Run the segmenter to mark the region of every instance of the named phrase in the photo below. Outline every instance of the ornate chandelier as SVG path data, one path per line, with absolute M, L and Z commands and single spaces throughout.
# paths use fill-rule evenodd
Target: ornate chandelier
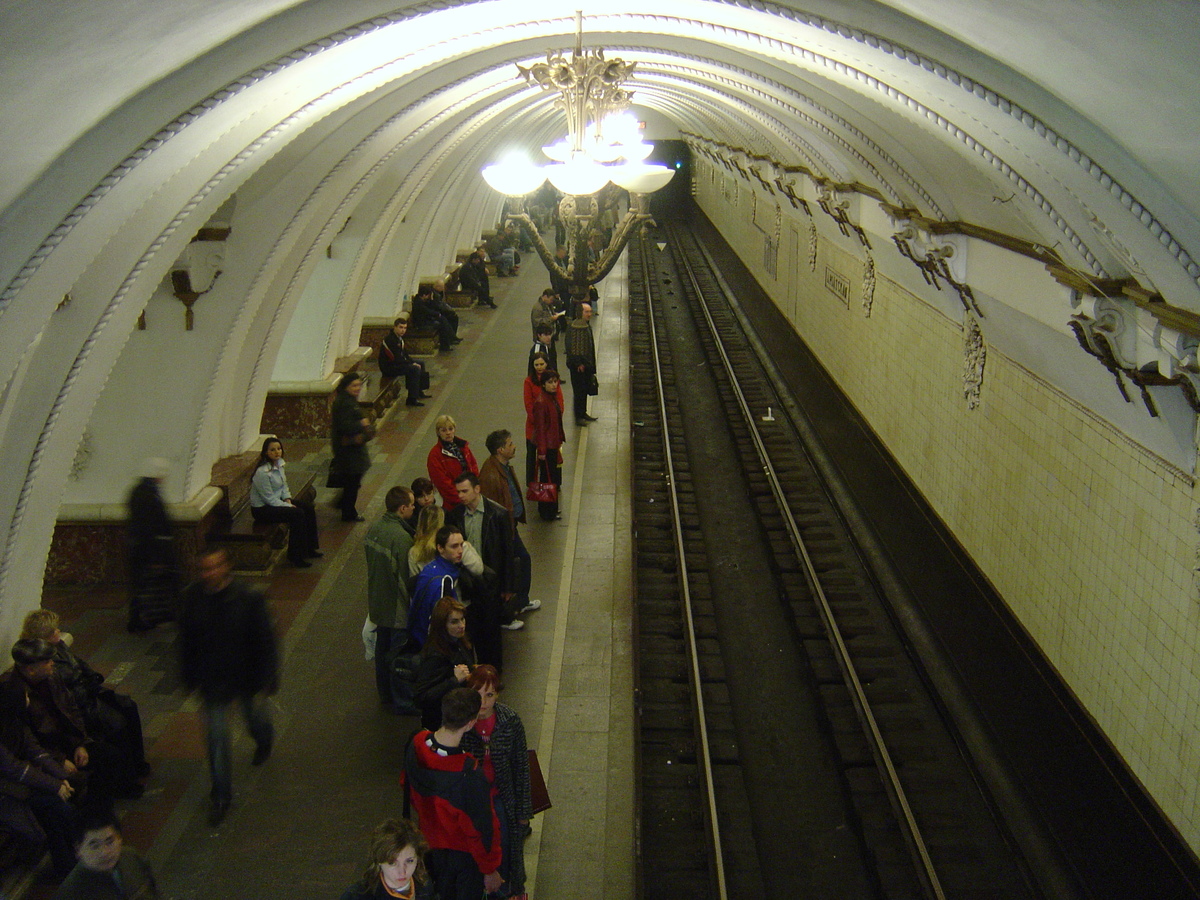
M 528 85 L 559 94 L 556 104 L 567 116 L 567 138 L 542 150 L 553 161 L 541 168 L 528 161 L 512 160 L 483 168 L 482 175 L 490 186 L 512 198 L 509 219 L 518 222 L 528 234 L 548 268 L 571 284 L 573 296 L 580 297 L 606 275 L 637 227 L 650 220 L 645 197 L 669 183 L 675 172 L 669 167 L 645 162 L 654 146 L 643 141 L 636 122 L 628 112 L 633 94 L 623 86 L 637 64 L 617 59 L 607 60 L 602 49 L 582 50 L 582 12 L 576 12 L 576 46 L 569 58 L 562 52 L 549 51 L 545 61 L 517 69 Z M 565 268 L 549 253 L 531 218 L 523 210 L 523 197 L 539 188 L 547 180 L 564 195 L 558 211 L 567 233 L 570 254 Z M 620 193 L 609 184 L 630 192 L 630 208 L 614 231 L 608 246 L 589 261 L 588 242 L 598 230 L 600 216 L 618 201 Z

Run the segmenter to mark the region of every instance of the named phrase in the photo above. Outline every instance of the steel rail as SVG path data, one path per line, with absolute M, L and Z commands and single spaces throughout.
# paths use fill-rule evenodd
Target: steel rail
M 813 563 L 775 472 L 767 449 L 723 345 L 692 266 L 678 241 L 679 229 L 669 224 L 666 229 L 669 241 L 682 251 L 676 255 L 691 285 L 695 298 L 707 324 L 731 387 L 756 448 L 763 471 L 772 489 L 793 545 L 801 561 L 838 664 L 878 765 L 884 777 L 883 782 L 899 818 L 901 827 L 913 857 L 918 876 L 928 897 L 945 900 L 945 896 L 931 858 L 857 672 L 854 666 Z
M 656 289 L 650 257 L 646 246 L 647 238 L 643 235 L 639 245 L 645 282 L 649 345 L 651 350 L 661 426 L 661 434 L 673 525 L 673 535 L 679 568 L 679 581 L 690 668 L 690 675 L 697 720 L 696 729 L 701 748 L 698 761 L 703 775 L 707 804 L 706 824 L 711 844 L 713 869 L 717 900 L 728 900 L 721 839 L 716 806 L 709 741 L 694 625 L 682 524 L 680 517 L 665 398 L 657 340 L 657 330 L 653 308 Z

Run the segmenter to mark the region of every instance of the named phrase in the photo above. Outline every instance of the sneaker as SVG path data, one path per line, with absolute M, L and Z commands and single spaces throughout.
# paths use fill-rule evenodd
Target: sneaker
M 527 602 L 525 606 L 520 611 L 522 614 L 540 609 L 542 605 L 542 601 L 534 599 Z
M 519 619 L 513 619 L 512 621 L 501 624 L 501 628 L 511 631 L 516 631 L 522 629 L 524 626 L 524 622 Z

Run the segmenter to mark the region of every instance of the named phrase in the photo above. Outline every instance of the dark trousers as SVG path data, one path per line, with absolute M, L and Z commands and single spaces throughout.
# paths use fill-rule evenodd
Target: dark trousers
M 392 627 L 376 626 L 375 635 L 375 654 L 374 659 L 377 690 L 381 702 L 388 704 L 395 704 L 391 684 L 391 666 L 394 655 L 394 651 L 400 648 L 392 646 L 399 630 Z
M 207 725 L 207 739 L 212 799 L 214 803 L 229 803 L 232 798 L 232 769 L 229 712 L 234 701 L 222 701 L 206 699 Z M 239 699 L 249 730 L 259 748 L 268 748 L 273 744 L 274 730 L 266 698 L 258 695 L 242 695 Z
M 125 756 L 129 758 L 135 771 L 141 768 L 145 761 L 142 724 L 137 704 L 129 697 L 115 692 L 107 688 L 100 688 L 95 706 L 85 714 L 85 723 L 90 733 L 101 737 L 113 745 Z
M 419 398 L 422 392 L 429 387 L 429 376 L 422 363 L 413 362 L 402 368 L 383 370 L 381 365 L 381 374 L 387 377 L 396 378 L 404 377 L 407 393 L 407 399 L 411 401 Z
M 256 522 L 285 522 L 289 527 L 288 557 L 294 562 L 302 562 L 319 547 L 315 511 L 311 504 L 293 500 L 293 506 L 260 506 L 251 508 L 252 516 Z
M 591 385 L 592 372 L 586 369 L 581 373 L 574 366 L 570 369 L 573 409 L 576 420 L 582 419 L 587 413 L 587 402 Z
M 358 514 L 356 506 L 359 492 L 361 487 L 362 473 L 348 473 L 340 475 L 343 489 L 338 505 L 341 512 L 343 521 L 353 521 L 357 519 Z
M 484 879 L 470 854 L 463 851 L 435 848 L 427 853 L 425 859 L 434 882 L 437 897 L 441 900 L 481 900 L 484 888 Z
M 54 870 L 57 876 L 64 877 L 74 867 L 76 860 L 74 838 L 78 825 L 79 816 L 74 807 L 54 793 L 35 789 L 26 801 L 44 832 L 46 848 L 50 853 Z M 19 828 L 17 833 L 37 844 L 37 835 L 27 834 Z
M 516 566 L 515 591 L 515 598 L 512 604 L 512 611 L 514 615 L 519 613 L 522 608 L 529 602 L 529 595 L 531 587 L 531 557 L 519 533 L 519 525 L 514 525 L 514 533 L 513 552 Z

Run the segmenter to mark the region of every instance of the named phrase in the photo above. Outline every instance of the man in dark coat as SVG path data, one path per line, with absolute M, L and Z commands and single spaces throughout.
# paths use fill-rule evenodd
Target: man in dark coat
M 224 549 L 204 553 L 198 561 L 199 579 L 186 590 L 180 624 L 182 678 L 187 688 L 200 690 L 207 711 L 209 765 L 212 784 L 212 807 L 209 820 L 214 827 L 224 820 L 232 798 L 229 710 L 235 699 L 241 703 L 256 749 L 252 763 L 259 766 L 269 758 L 273 744 L 274 730 L 264 692 L 273 693 L 278 689 L 278 664 L 276 636 L 264 595 L 232 579 L 230 564 Z
M 479 486 L 484 497 L 497 503 L 509 513 L 513 527 L 513 581 L 515 596 L 512 605 L 514 615 L 535 611 L 542 605 L 540 600 L 531 600 L 529 596 L 531 585 L 531 557 L 520 536 L 520 525 L 526 522 L 526 501 L 522 495 L 521 488 L 511 464 L 516 452 L 516 447 L 510 431 L 499 429 L 489 434 L 485 442 L 490 455 L 480 467 Z
M 592 311 L 591 304 L 583 303 L 580 307 L 580 315 L 571 324 L 566 333 L 566 361 L 571 380 L 573 407 L 577 425 L 582 426 L 598 420 L 587 412 L 588 397 L 594 392 L 594 381 L 597 371 L 597 365 L 593 333 L 590 326 Z
M 429 395 L 424 392 L 429 386 L 429 376 L 423 364 L 413 359 L 408 353 L 404 344 L 404 336 L 407 331 L 409 318 L 406 314 L 394 319 L 393 329 L 381 342 L 378 356 L 380 371 L 383 376 L 394 378 L 404 377 L 406 383 L 407 393 L 406 406 L 422 407 L 421 399 Z
M 490 283 L 482 250 L 476 250 L 466 260 L 460 270 L 460 281 L 464 288 L 474 292 L 478 303 L 483 306 L 487 306 L 493 309 L 497 308 L 490 293 Z
M 434 302 L 432 288 L 424 284 L 411 299 L 411 320 L 414 328 L 434 330 L 439 334 L 439 346 L 442 351 L 452 350 L 454 345 L 462 341 L 456 335 L 457 319 L 453 322 L 441 313 Z
M 485 583 L 483 594 L 468 607 L 468 628 L 480 662 L 502 668 L 501 629 L 517 630 L 523 626 L 523 621 L 516 619 L 511 608 L 516 593 L 512 517 L 505 508 L 483 496 L 480 490 L 478 476 L 467 471 L 454 480 L 460 504 L 446 514 L 446 523 L 462 529 L 464 536 L 479 552 L 486 568 L 495 575 Z
M 118 822 L 111 809 L 100 808 L 91 811 L 83 816 L 82 833 L 77 849 L 78 863 L 53 896 L 53 900 L 155 900 L 160 897 L 153 873 L 148 864 L 130 847 L 124 846 Z

